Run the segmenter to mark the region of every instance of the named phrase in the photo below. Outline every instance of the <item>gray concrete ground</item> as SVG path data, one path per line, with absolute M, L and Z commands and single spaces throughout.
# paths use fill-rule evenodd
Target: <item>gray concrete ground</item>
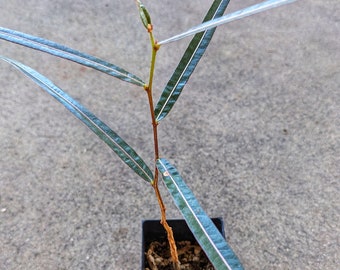
M 160 125 L 161 154 L 174 163 L 209 215 L 223 217 L 228 240 L 246 269 L 339 269 L 339 134 L 339 82 L 339 15 L 340 5 L 338 0 L 301 0 L 293 4 L 220 27 L 201 62 L 171 114 Z M 151 188 L 126 167 L 102 142 L 60 105 L 6 63 L 0 64 L 0 269 L 139 269 L 141 243 L 141 219 L 159 218 L 159 211 Z M 68 1 L 11 0 L 1 2 L 0 25 L 50 39 L 108 60 L 142 77 L 147 78 L 150 53 L 148 38 L 139 20 L 134 1 Z M 146 96 L 140 89 L 81 66 L 15 45 L 0 41 L 0 54 L 14 58 L 34 67 L 79 100 L 110 125 L 150 163 L 152 159 L 152 138 Z M 145 1 L 153 18 L 156 38 L 163 39 L 199 23 L 211 1 Z M 156 96 L 161 91 L 188 43 L 188 39 L 163 47 L 159 53 L 155 82 Z M 180 214 L 162 186 L 170 218 L 179 218 Z M 232 1 L 227 13 L 260 1 Z

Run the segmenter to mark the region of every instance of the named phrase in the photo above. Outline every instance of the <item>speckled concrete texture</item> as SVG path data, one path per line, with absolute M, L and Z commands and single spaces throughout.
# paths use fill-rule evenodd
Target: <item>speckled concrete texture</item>
M 174 163 L 209 215 L 223 217 L 228 241 L 247 269 L 339 269 L 340 247 L 339 211 L 340 95 L 339 0 L 301 0 L 292 4 L 219 27 L 209 47 L 172 112 L 159 126 L 161 155 Z M 151 188 L 116 157 L 112 151 L 58 103 L 6 63 L 0 62 L 0 269 L 8 270 L 35 269 L 139 269 L 141 245 L 141 219 L 159 218 L 159 211 Z M 105 59 L 147 80 L 150 55 L 148 37 L 140 22 L 134 1 L 85 0 L 25 1 L 2 1 L 0 11 L 0 25 L 46 38 Z M 0 40 L 0 54 L 19 60 L 41 72 L 99 116 L 125 139 L 150 165 L 153 158 L 151 126 L 145 92 L 138 88 L 84 67 Z M 156 39 L 164 39 L 199 23 L 212 1 L 145 1 L 153 19 Z M 156 69 L 155 88 L 156 100 L 190 40 L 186 39 L 160 48 Z M 162 186 L 169 218 L 179 218 L 180 214 Z M 241 1 L 231 0 L 227 13 L 260 2 L 248 0 Z

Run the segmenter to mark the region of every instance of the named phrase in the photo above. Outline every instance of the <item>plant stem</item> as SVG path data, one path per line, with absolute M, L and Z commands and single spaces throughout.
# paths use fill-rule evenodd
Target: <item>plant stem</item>
M 153 84 L 153 78 L 156 58 L 157 52 L 160 46 L 156 43 L 152 31 L 152 25 L 148 25 L 148 32 L 149 32 L 152 51 L 150 70 L 149 79 L 149 84 L 144 87 L 147 93 L 152 122 L 153 129 L 154 145 L 154 152 L 155 164 L 159 158 L 158 135 L 158 123 L 157 123 L 154 111 L 153 94 L 152 88 Z M 172 256 L 173 266 L 174 270 L 180 270 L 180 263 L 178 257 L 177 249 L 174 238 L 172 228 L 168 224 L 166 218 L 166 208 L 163 201 L 159 190 L 158 183 L 159 172 L 157 166 L 155 165 L 154 181 L 152 182 L 152 186 L 155 192 L 160 209 L 161 213 L 161 223 L 166 231 L 169 244 L 170 248 L 171 258 Z

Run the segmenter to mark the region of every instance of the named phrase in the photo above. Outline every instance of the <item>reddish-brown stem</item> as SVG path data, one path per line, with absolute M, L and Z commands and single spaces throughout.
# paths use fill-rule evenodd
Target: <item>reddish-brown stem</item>
M 148 97 L 149 105 L 151 115 L 153 131 L 154 143 L 154 152 L 155 162 L 159 159 L 159 155 L 158 138 L 158 130 L 157 128 L 158 124 L 156 121 L 155 117 L 153 101 L 152 90 L 152 80 L 149 85 L 145 87 Z M 155 177 L 153 185 L 156 184 L 157 186 L 158 178 L 158 170 L 156 166 L 155 167 Z
M 144 87 L 147 93 L 150 111 L 152 122 L 154 142 L 154 159 L 156 165 L 156 162 L 159 158 L 158 135 L 158 123 L 157 123 L 154 111 L 153 94 L 152 89 L 153 77 L 155 66 L 156 54 L 160 46 L 155 42 L 152 31 L 152 27 L 148 27 L 149 31 L 152 49 L 152 55 L 150 71 L 149 84 Z M 155 164 L 155 167 L 154 179 L 152 183 L 152 186 L 155 192 L 160 209 L 161 213 L 161 223 L 166 231 L 167 233 L 167 237 L 169 242 L 171 257 L 172 257 L 173 265 L 174 270 L 180 270 L 180 264 L 178 258 L 177 248 L 175 242 L 172 229 L 168 224 L 166 218 L 166 209 L 164 204 L 159 190 L 158 183 L 159 172 L 157 167 Z
M 175 241 L 173 234 L 172 228 L 168 225 L 166 218 L 166 209 L 165 207 L 157 185 L 153 185 L 154 190 L 160 207 L 161 213 L 161 223 L 166 231 L 169 244 L 171 257 L 173 262 L 173 266 L 174 270 L 180 270 L 180 263 L 178 259 L 177 247 Z
M 161 223 L 166 231 L 167 233 L 167 237 L 169 242 L 171 257 L 172 257 L 174 270 L 180 270 L 180 264 L 178 258 L 177 249 L 174 238 L 172 228 L 168 224 L 166 218 L 166 208 L 162 199 L 158 186 L 158 177 L 159 171 L 155 165 L 155 176 L 152 185 L 154 189 L 160 209 L 161 213 Z M 144 89 L 147 91 L 150 109 L 152 121 L 154 139 L 154 143 L 155 163 L 159 157 L 158 140 L 158 134 L 157 129 L 158 125 L 155 119 L 154 109 L 153 102 L 152 93 L 152 89 L 148 86 Z

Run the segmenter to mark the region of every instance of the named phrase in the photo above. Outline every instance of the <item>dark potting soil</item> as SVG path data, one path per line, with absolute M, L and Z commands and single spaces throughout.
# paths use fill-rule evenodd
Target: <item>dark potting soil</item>
M 197 243 L 193 243 L 189 241 L 180 241 L 176 242 L 179 260 L 181 264 L 181 270 L 214 270 L 214 268 L 201 248 Z M 154 241 L 148 246 L 147 251 L 145 255 L 147 264 L 145 270 L 173 270 L 172 266 L 172 262 L 169 248 L 167 242 L 161 242 Z

